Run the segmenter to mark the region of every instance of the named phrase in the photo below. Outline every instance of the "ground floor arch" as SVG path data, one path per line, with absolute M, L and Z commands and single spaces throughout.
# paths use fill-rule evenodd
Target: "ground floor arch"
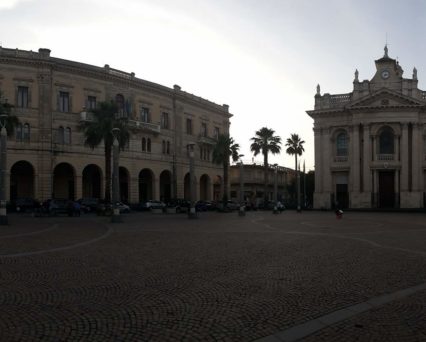
M 19 161 L 12 165 L 10 172 L 10 200 L 13 201 L 19 198 L 34 198 L 35 191 L 34 190 L 34 180 L 35 174 L 33 165 L 27 161 Z
M 68 163 L 59 163 L 54 169 L 53 174 L 53 190 L 52 197 L 56 198 L 75 199 L 75 175 L 74 168 Z
M 101 198 L 102 181 L 103 177 L 102 176 L 102 172 L 100 167 L 94 164 L 89 164 L 83 169 L 82 178 L 82 196 L 84 197 L 97 198 Z
M 222 177 L 218 175 L 217 174 L 214 178 L 213 189 L 213 200 L 216 201 L 220 201 L 222 198 L 222 193 L 223 189 L 222 184 Z
M 200 186 L 200 200 L 202 200 L 207 201 L 205 200 L 210 200 L 211 196 L 211 182 L 210 178 L 207 174 L 203 174 L 200 178 L 200 183 L 199 188 Z
M 139 193 L 139 202 L 144 202 L 151 199 L 154 199 L 154 175 L 151 169 L 144 169 L 142 170 L 141 170 L 138 177 Z
M 172 182 L 172 175 L 170 171 L 169 170 L 165 170 L 161 172 L 160 177 L 160 200 L 164 201 L 165 203 L 169 202 L 171 198 Z

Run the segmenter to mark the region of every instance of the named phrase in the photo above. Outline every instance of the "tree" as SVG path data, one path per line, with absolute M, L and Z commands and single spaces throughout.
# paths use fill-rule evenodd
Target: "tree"
M 228 199 L 228 176 L 230 161 L 231 157 L 233 161 L 237 161 L 239 157 L 239 144 L 235 143 L 232 137 L 229 136 L 229 134 L 219 134 L 216 144 L 213 151 L 213 162 L 217 164 L 221 164 L 223 167 L 223 198 L 224 206 L 226 207 Z
M 299 134 L 291 134 L 291 137 L 287 139 L 286 145 L 287 147 L 286 153 L 295 156 L 295 171 L 297 172 L 298 169 L 297 164 L 297 155 L 301 156 L 304 151 L 303 143 L 304 144 L 305 142 L 297 135 Z
M 111 155 L 114 138 L 112 131 L 113 128 L 120 128 L 119 139 L 118 137 L 120 148 L 122 149 L 127 145 L 130 137 L 129 129 L 127 125 L 128 121 L 127 118 L 118 117 L 118 108 L 116 104 L 112 102 L 103 102 L 99 103 L 96 109 L 92 109 L 89 113 L 90 115 L 89 119 L 80 123 L 80 129 L 83 131 L 85 139 L 85 145 L 93 149 L 98 146 L 103 142 L 104 144 L 105 166 L 105 199 L 106 203 L 111 203 Z
M 268 158 L 269 153 L 275 154 L 279 154 L 281 150 L 281 137 L 275 135 L 275 130 L 264 127 L 259 130 L 255 132 L 256 135 L 250 139 L 252 143 L 250 147 L 251 151 L 254 152 L 254 156 L 259 155 L 257 154 L 262 153 L 264 158 L 264 204 L 268 201 L 267 191 L 268 187 L 268 175 L 269 171 Z
M 286 153 L 295 156 L 295 164 L 296 178 L 299 179 L 298 176 L 297 155 L 301 156 L 304 151 L 303 143 L 304 144 L 305 142 L 297 135 L 299 134 L 291 134 L 290 138 L 288 138 L 286 144 L 287 148 Z M 298 193 L 297 206 L 297 207 L 299 211 L 300 202 L 299 204 L 300 198 L 300 185 L 298 181 L 297 186 L 297 195 Z
M 14 133 L 15 128 L 20 122 L 18 118 L 18 117 L 13 114 L 12 115 L 12 110 L 13 106 L 7 102 L 2 93 L 0 91 L 0 114 L 4 114 L 8 116 L 6 117 L 5 122 L 5 126 L 7 133 L 8 136 L 12 136 Z

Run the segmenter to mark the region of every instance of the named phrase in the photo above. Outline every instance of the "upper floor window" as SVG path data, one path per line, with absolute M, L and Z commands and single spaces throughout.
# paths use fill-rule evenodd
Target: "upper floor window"
M 121 116 L 125 115 L 124 114 L 125 104 L 125 100 L 123 95 L 121 94 L 117 94 L 115 98 L 115 102 L 117 106 L 118 115 Z
M 150 113 L 149 108 L 142 106 L 140 108 L 140 120 L 143 122 L 149 123 L 151 121 L 150 118 Z
M 16 132 L 16 141 L 23 142 L 29 142 L 30 140 L 30 125 L 27 123 L 23 124 L 25 125 L 19 124 L 17 125 L 15 130 Z
M 192 135 L 192 119 L 188 119 L 190 118 L 186 119 L 186 134 Z
M 26 108 L 28 107 L 29 89 L 28 87 L 24 86 L 18 86 L 17 101 L 17 107 L 22 108 Z
M 147 152 L 151 152 L 151 140 L 152 139 L 143 137 L 142 140 L 142 151 Z
M 347 156 L 348 154 L 348 139 L 347 134 L 346 132 L 342 132 L 337 135 L 336 142 L 336 155 L 339 156 Z
M 167 141 L 167 145 L 166 152 L 168 154 L 170 154 L 170 143 L 171 142 Z
M 164 139 L 162 142 L 162 153 L 165 154 L 166 154 L 166 142 Z
M 146 138 L 142 138 L 142 151 L 146 151 Z
M 64 143 L 64 127 L 60 126 L 58 130 L 58 132 L 57 143 L 62 144 Z
M 214 127 L 214 138 L 217 139 L 218 139 L 220 132 L 219 127 Z
M 70 111 L 70 99 L 69 92 L 65 92 L 61 91 L 59 93 L 59 104 L 58 108 L 60 112 L 62 112 L 66 113 Z
M 207 137 L 207 124 L 205 123 L 201 123 L 201 136 L 206 137 Z
M 169 117 L 168 113 L 164 112 L 163 112 L 161 116 L 161 128 L 165 129 L 169 129 Z
M 64 131 L 64 144 L 71 144 L 71 128 L 67 127 L 66 127 Z
M 88 110 L 96 109 L 96 97 L 94 96 L 88 96 L 87 101 L 87 106 L 86 106 Z
M 394 135 L 392 129 L 388 127 L 385 127 L 381 132 L 379 138 L 379 153 L 382 154 L 393 154 L 394 152 Z

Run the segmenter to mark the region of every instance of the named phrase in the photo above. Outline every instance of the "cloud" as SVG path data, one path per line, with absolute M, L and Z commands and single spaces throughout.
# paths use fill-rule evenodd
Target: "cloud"
M 28 2 L 32 0 L 3 0 L 1 1 L 0 2 L 0 10 L 7 9 L 11 9 L 15 7 L 19 4 L 24 2 Z

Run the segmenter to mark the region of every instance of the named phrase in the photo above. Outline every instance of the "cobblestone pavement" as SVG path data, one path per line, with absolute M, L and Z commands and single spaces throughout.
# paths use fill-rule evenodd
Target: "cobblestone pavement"
M 118 341 L 253 341 L 267 337 L 272 341 L 280 341 L 278 333 L 317 318 L 377 297 L 426 283 L 426 222 L 424 214 L 369 213 L 345 213 L 343 220 L 337 220 L 331 212 L 305 212 L 301 214 L 289 211 L 278 215 L 267 212 L 250 212 L 243 218 L 236 214 L 202 213 L 198 220 L 188 220 L 185 215 L 158 215 L 147 213 L 134 213 L 124 216 L 124 223 L 111 225 L 106 218 L 93 216 L 45 218 L 32 218 L 28 216 L 10 216 L 11 225 L 0 229 L 0 341 L 63 341 L 67 340 Z M 307 341 L 426 341 L 426 290 L 412 294 L 330 325 L 301 338 Z

